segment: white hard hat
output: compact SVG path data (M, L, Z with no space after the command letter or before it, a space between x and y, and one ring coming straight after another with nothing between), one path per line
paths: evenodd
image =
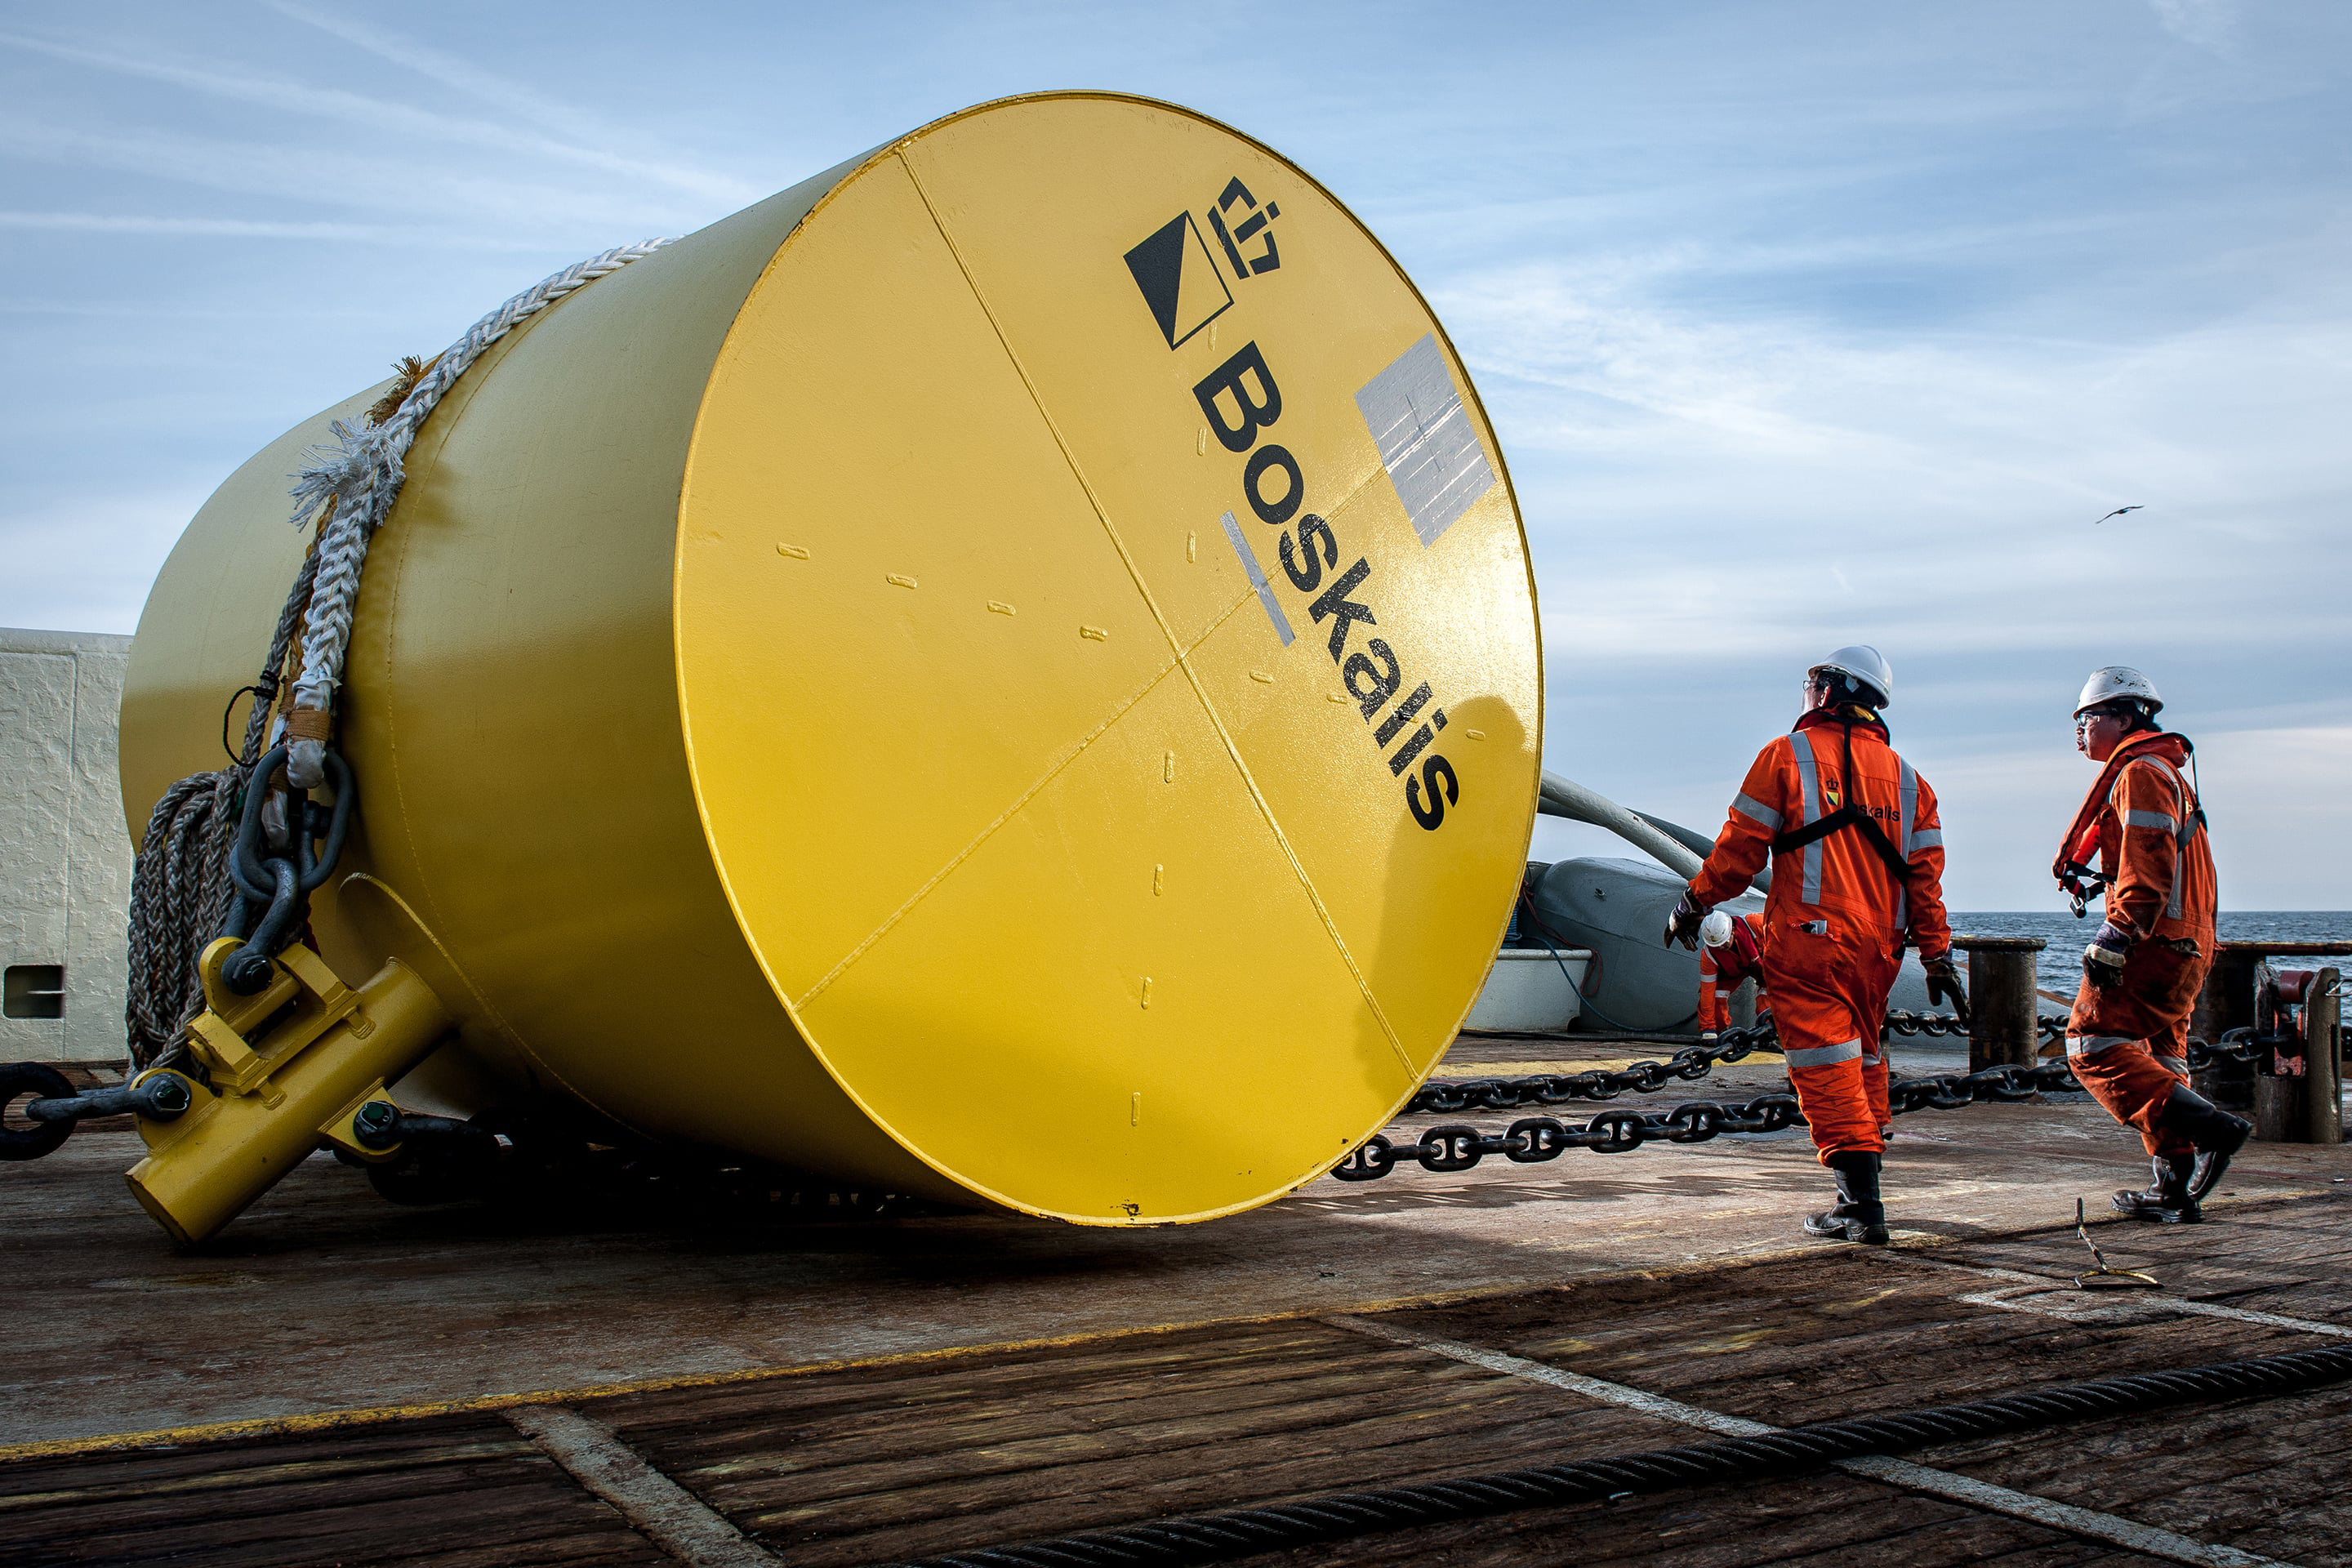
M1717 910L1708 914L1702 922L1699 932L1702 942L1706 946L1712 948L1724 946L1731 941L1733 929L1732 917L1725 911Z
M1893 679L1891 667L1876 647L1866 645L1855 645L1839 648L1811 667L1811 670L1830 669L1840 672L1875 692L1879 700L1876 706L1890 705L1893 695Z
M2153 685L2141 672L2129 667L2111 666L2094 670L2082 690L2074 715L2079 718L2085 710L2116 700L2135 699L2146 703L2151 715L2161 710L2165 704Z

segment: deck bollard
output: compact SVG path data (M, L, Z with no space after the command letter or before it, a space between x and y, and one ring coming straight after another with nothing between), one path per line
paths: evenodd
M2327 968L2317 971L2287 971L2278 974L2278 1001L2303 1008L2299 1025L2290 1024L2284 1005L2279 1009L2282 1043L2259 1067L2253 1096L2257 1139L2263 1142L2331 1144L2343 1142L2340 1089L2339 970Z
M2221 1041L2230 1030L2252 1026L2261 956L2256 944L2221 942L2209 970L2189 1027L2190 1036L2211 1043ZM2254 1109L2255 1076L2252 1065L2223 1058L2192 1073L2191 1087L2216 1105L2244 1114Z
M2039 999L2035 984L2037 954L2048 945L2042 938L1958 936L1953 944L1969 954L1969 986L1972 1018L1969 1036L1969 1068L1971 1072L2000 1066L2035 1066Z
M2340 1144L2344 1140L2341 1092L2340 971L2328 966L2320 970L2305 998L2305 1088L2308 1142L2320 1144Z
M2226 940L2220 942L2189 1027L2192 1037L2217 1043L2231 1029L2254 1026L2256 1002L2263 960L2285 956L2318 957L2352 955L2352 942L2282 942ZM2220 1057L2208 1068L2192 1074L2192 1088L2213 1102L2244 1116L2256 1111L2257 1075L2254 1064Z

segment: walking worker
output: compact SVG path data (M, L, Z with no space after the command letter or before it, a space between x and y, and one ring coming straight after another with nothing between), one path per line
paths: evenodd
M2104 921L2084 953L2082 980L2068 1024L2067 1063L2083 1087L2119 1121L2139 1131L2153 1165L2151 1187L2116 1193L2113 1206L2133 1218L2166 1223L2197 1223L2201 1205L2252 1130L2248 1122L2218 1109L2189 1087L2188 1026L2216 947L2217 879L2199 792L2181 769L2193 765L2193 745L2156 721L2164 702L2146 676L2129 667L2109 666L2092 673L2074 712L2076 748L2102 768L2063 840L2053 873L2077 901L2104 892Z
M1732 993L1746 980L1758 980L1757 1007L1759 1020L1769 1004L1763 984L1763 917L1756 912L1736 916L1718 909L1706 916L1700 928L1700 987L1696 1019L1704 1041L1712 1043L1720 1031L1729 1026L1729 1000Z
M1803 1221L1808 1234L1880 1246L1889 1241L1880 1184L1888 1110L1887 1072L1880 1047L1886 1001L1906 945L1916 945L1927 969L1930 999L1947 998L1965 1023L1968 999L1954 964L1940 885L1945 853L1934 791L1892 747L1881 712L1892 700L1892 668L1874 647L1841 647L1807 672L1803 711L1790 732L1764 746L1748 771L1711 854L1671 915L1664 939L1690 947L1712 907L1741 893L1771 856L1774 872L1764 914L1763 971L1791 1081L1821 1159L1836 1179L1837 1205Z

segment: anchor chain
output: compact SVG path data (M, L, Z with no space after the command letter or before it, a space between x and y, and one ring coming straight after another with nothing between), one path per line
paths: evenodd
M1717 1064L1736 1063L1753 1054L1780 1051L1774 1025L1768 1020L1756 1025L1725 1029L1714 1043L1683 1048L1664 1060L1640 1060L1618 1069L1589 1069L1574 1073L1434 1081L1423 1085L1400 1114L1454 1113L1470 1110L1511 1110L1526 1105L1558 1105L1575 1100L1608 1101L1625 1092L1654 1093L1674 1083L1704 1079ZM1896 1011L1888 1013L1882 1035L1965 1035L1967 1031L1953 1016ZM2063 1038L2065 1018L2043 1015L2037 1019L2037 1033L2045 1038Z
M1969 1035L1969 1027L1952 1015L1926 1014L1906 1010L1890 1010L1882 1026L1881 1039L1895 1036L1911 1037L1923 1035L1933 1037ZM2068 1025L2064 1016L2037 1015L2036 1036L2043 1039L2063 1039Z
M1570 1124L1549 1117L1522 1118L1499 1134L1464 1125L1444 1125L1426 1130L1416 1143L1399 1145L1379 1133L1357 1149L1329 1173L1341 1181L1360 1182L1384 1178L1401 1163L1412 1162L1434 1173L1471 1170L1487 1155L1499 1154L1517 1163L1545 1163L1575 1147L1603 1153L1628 1152L1653 1142L1703 1142L1727 1132L1766 1132L1803 1123L1793 1094L1769 1094L1736 1105L1692 1101L1662 1110L1625 1109L1600 1111L1582 1124Z
M1768 1023L1723 1030L1716 1043L1680 1049L1665 1061L1643 1060L1615 1070L1590 1069L1571 1074L1549 1074L1512 1079L1486 1079L1432 1082L1422 1086L1402 1113L1452 1113L1473 1109L1508 1110L1526 1104L1555 1105L1579 1100L1606 1101L1626 1091L1654 1092L1675 1081L1696 1081L1719 1063L1735 1063L1759 1051L1777 1053L1780 1049L1773 1026Z
M1655 1092L1674 1083L1704 1079L1718 1063L1735 1063L1753 1054L1781 1051L1773 1026L1769 1022L1724 1031L1716 1044L1686 1047L1663 1061L1642 1059L1619 1069L1518 1077L1436 1080L1425 1083L1398 1114L1450 1114L1476 1110L1510 1110L1528 1105L1558 1105L1575 1100L1608 1101L1625 1092ZM2218 1045L2192 1036L2186 1043L2186 1059L2192 1071L2203 1070L2222 1060L2253 1064L2263 1058L2269 1045L2250 1027L2227 1032ZM1967 1032L1955 1016L1897 1010L1888 1014L1881 1036L1964 1036ZM2080 1088L2061 1061L2031 1068L1994 1068L1967 1077L1973 1082L2004 1071L2030 1072L2035 1077L2032 1088L1993 1098L2019 1100L2037 1091L2075 1091ZM2045 1015L2037 1017L2037 1037L2063 1042L2068 1023L2064 1016ZM1923 1085L1961 1081L1957 1075L1904 1081Z
M1627 1109L1601 1111L1579 1125L1547 1117L1522 1118L1499 1133L1455 1123L1426 1129L1416 1142L1401 1143L1377 1133L1329 1173L1337 1179L1352 1182L1378 1180L1407 1162L1439 1173L1466 1171L1492 1154L1520 1163L1547 1163L1572 1147L1605 1153L1631 1152L1651 1142L1700 1143L1727 1133L1761 1133L1806 1124L1793 1094L1780 1091L1733 1105L1701 1100L1653 1110ZM2006 1064L1966 1073L1890 1079L1888 1089L1890 1114L2026 1100L2043 1091L2078 1091L2080 1087L2063 1060L2029 1067ZM1544 1079L1431 1085L1480 1094L1508 1093ZM1745 1030L1740 1052L1768 1048ZM1466 1093L1454 1109L1465 1108L1474 1097ZM1406 1109L1417 1109L1427 1090Z

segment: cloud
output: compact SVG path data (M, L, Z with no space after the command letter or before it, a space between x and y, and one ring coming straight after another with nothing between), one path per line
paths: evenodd
M638 204L598 185L562 186L517 170L421 163L404 150L383 153L340 150L331 158L301 144L242 142L184 133L123 130L94 131L19 118L0 120L0 150L20 160L115 171L204 189L264 196L305 207L328 206L423 222L437 232L492 226L513 234L557 224L625 232L675 215L677 207Z
M2231 0L2150 0L2151 7L2164 30L2189 44L2210 50L2222 50L2232 42L2237 21L2236 8Z
M2352 398L2352 328L2346 290L2311 258L2292 247L2240 262L2270 287L2228 313L2149 335L2083 311L2084 334L2063 339L1986 322L1969 329L1877 331L1789 313L1723 309L1719 277L1693 301L1680 279L1706 268L1681 253L1526 263L1463 274L1437 292L1501 427L1537 552L1548 655L1563 668L1674 669L1733 658L1790 658L1855 638L1857 620L1900 638L1906 658L2054 652L2077 659L2115 645L2117 595L2181 658L2237 656L2258 618L2265 637L2352 652L2335 594L2277 594L2276 563L2336 538L2342 481L2334 412ZM2101 525L2093 520L2127 500L2147 509Z
M539 93L522 82L481 68L457 56L436 50L352 19L284 0L267 0L272 9L490 106L512 120L536 124L554 133L552 139L535 143L553 155L583 157L609 168L672 185L731 207L747 204L771 193L745 181L691 165L627 157L593 150L593 144L631 139L634 134Z
M1788 722L1799 670L1828 647L1874 640L1897 668L1897 740L1941 789L1965 854L1955 897L1982 908L2046 901L2046 845L2083 785L2063 717L2084 671L2116 659L2143 665L2208 751L2207 784L2231 812L2225 898L2340 902L2352 858L2341 834L2242 856L2333 808L2352 626L2338 613L2346 488L2339 410L2352 403L2352 223L2330 150L2342 142L2352 25L2329 7L1513 7L1392 47L1391 8L1210 6L1177 30L1132 6L734 7L713 27L682 27L667 12L523 3L412 10L294 0L203 10L138 0L21 0L0 47L1 616L47 625L126 626L170 529L270 433L377 374L393 353L433 346L540 272L607 243L678 231L767 193L730 175L775 159L805 173L944 110L1053 80L1104 80L1198 105L1300 157L1412 269L1464 350L1527 515L1543 608L1555 767L1646 808L1711 827L1755 747ZM779 90L774 61L832 61Z
M453 116L411 103L218 66L143 57L19 34L0 33L0 44L106 72L163 82L194 92L360 127L376 134L381 143L448 142L485 150L585 165L598 171L683 189L703 198L738 204L764 195L741 182L677 166L648 163L564 138L551 137L493 121Z
M0 210L0 229L193 237L317 240L376 244L411 244L418 237L416 231L390 226L330 222L281 221L118 214ZM527 248L518 242L458 235L436 240L483 248L504 249Z
M117 490L92 488L82 495L0 515L0 540L5 540L9 570L0 574L0 625L38 629L131 633L152 582L180 533L218 480L192 475L163 483Z

